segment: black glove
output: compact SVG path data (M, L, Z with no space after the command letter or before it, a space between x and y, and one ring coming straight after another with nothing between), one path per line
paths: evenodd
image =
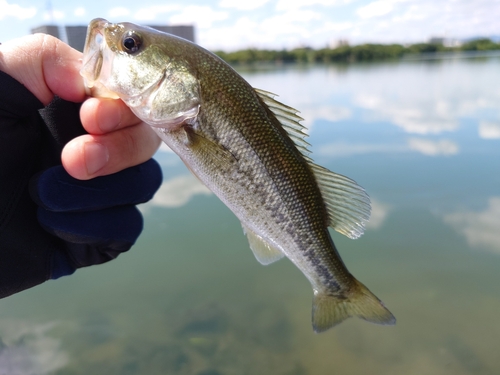
M74 179L67 174L60 164L60 154L64 145L73 138L85 133L79 119L80 104L72 103L57 98L46 108L23 86L4 73L0 71L0 298L4 297L39 284L48 279L70 274L77 268L105 262L114 258L132 246L142 230L142 217L135 205L149 200L160 186L162 178L160 166L153 160L111 175L84 181Z
M162 177L160 168L157 162L151 159L144 163L111 175L99 177L85 181L75 179L68 175L62 166L53 167L32 178L30 185L31 196L39 206L37 214L39 222L46 231L66 242L64 251L55 252L52 260L50 277L54 279L72 273L77 268L106 262L117 257L120 253L128 250L135 242L144 227L142 217L135 205L146 202L151 199L161 183Z

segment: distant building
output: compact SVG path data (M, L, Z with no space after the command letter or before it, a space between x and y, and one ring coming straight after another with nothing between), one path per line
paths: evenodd
M59 27L55 25L45 25L34 28L31 30L32 34L39 33L41 33L48 34L60 39Z
M462 41L457 39L448 38L444 41L443 45L446 47L460 47L463 43Z
M431 37L428 42L429 44L433 44L442 45L445 47L457 47L461 46L462 42L460 40L451 38L439 37Z
M60 39L74 48L80 51L83 51L84 47L87 30L87 26L69 26L61 27L54 25L45 25L31 29L31 33L43 33L48 34ZM149 26L158 30L172 34L191 41L195 43L195 37L194 26L190 25L168 26L154 25L156 26Z
M175 35L190 41L195 42L194 27L190 25L164 26L156 25L149 26L160 31Z
M65 29L66 33L67 43L72 47L78 50L83 52L86 36L87 30L87 26L66 26Z
M430 44L443 45L444 43L445 38L441 37L431 37L428 42Z
M345 46L349 46L349 43L347 39L336 39L330 41L329 46L330 49L334 49Z

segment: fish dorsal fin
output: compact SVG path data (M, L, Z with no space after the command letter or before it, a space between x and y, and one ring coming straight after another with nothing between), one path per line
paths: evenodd
M268 265L275 262L284 257L284 254L280 250L275 247L271 245L260 236L254 232L243 225L243 230L246 235L249 242L250 247L254 254L257 260L263 265Z
M310 152L309 148L310 144L305 139L308 135L304 132L305 128L300 122L304 119L298 115L299 111L280 102L274 99L277 95L261 89L254 89L260 98L269 108L280 122L301 153L310 161L309 156Z
M371 208L370 204L370 200L364 189L359 186L356 182L344 176L335 173L314 163L310 156L309 143L304 139L308 136L304 131L305 127L299 123L304 119L297 115L298 111L293 108L281 103L275 99L276 95L260 89L255 89L256 93L275 115L306 160L309 164L314 174L322 195L327 210L329 221L329 226L338 232L352 239L358 238L363 234L366 222L369 220Z
M371 210L370 199L366 191L354 181L342 175L334 173L329 170L314 163L310 163L326 206L329 219L329 225L338 232L352 239L356 239L362 235L364 231L366 222L369 220Z

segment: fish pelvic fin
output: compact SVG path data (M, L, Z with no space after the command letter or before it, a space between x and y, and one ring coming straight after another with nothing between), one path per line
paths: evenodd
M275 246L266 241L260 236L253 231L248 228L244 225L242 225L245 233L248 239L250 247L254 255L260 264L264 265L268 265L275 262L279 260L285 256L285 254Z
M345 320L350 317L355 316L370 322L383 325L395 325L396 319L380 300L361 283L354 278L354 284L346 298L340 298L316 291L313 299L312 316L312 323L314 331L317 333L323 332Z

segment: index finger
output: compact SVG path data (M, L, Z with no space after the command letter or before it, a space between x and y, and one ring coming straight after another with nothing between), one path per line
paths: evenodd
M85 97L85 89L80 73L82 54L56 38L45 34L34 34L0 44L0 69L14 78L25 86L45 105L50 104L55 94L68 101L81 102Z
M122 129L127 127L134 126L141 123L142 121L136 117L125 103L121 99L98 98L88 98L82 105L80 111L80 117L83 126L88 133L98 135L103 134Z

